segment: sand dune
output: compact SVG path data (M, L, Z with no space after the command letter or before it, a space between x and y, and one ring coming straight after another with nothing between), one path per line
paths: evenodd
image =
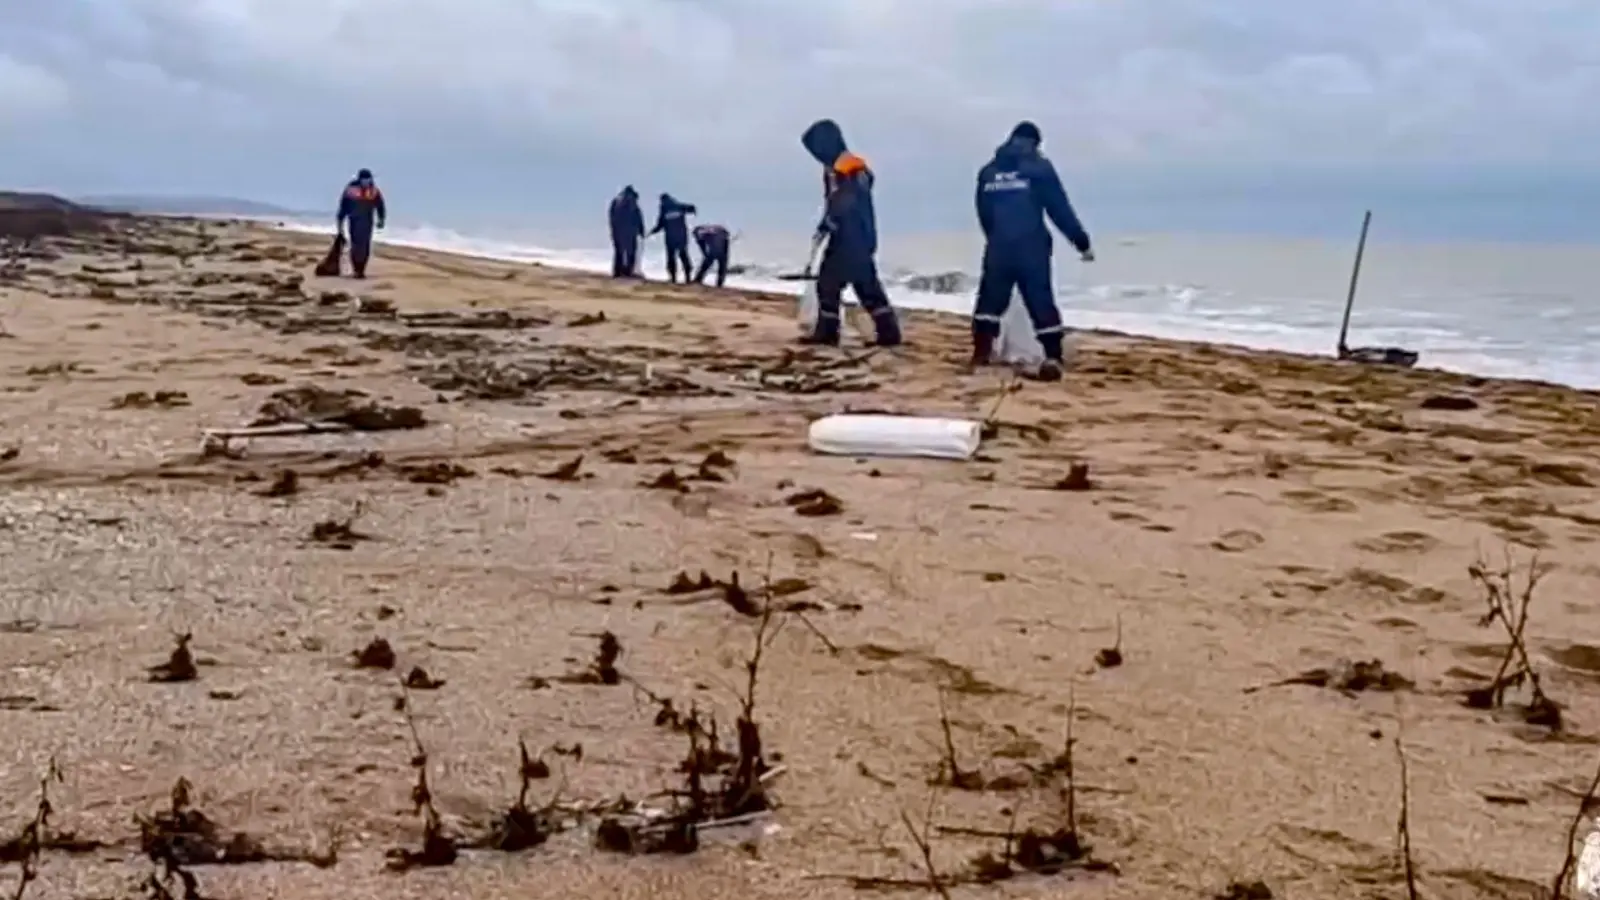
M33 817L40 774L57 758L51 824L79 841L46 849L28 897L129 897L150 870L132 817L164 810L177 780L241 855L313 859L190 866L207 897L851 897L870 885L936 896L903 814L920 830L931 807L930 858L953 896L1244 897L1404 897L1395 836L1401 789L1397 736L1409 762L1410 840L1425 897L1545 898L1599 753L1600 401L1590 392L1100 334L1088 335L1065 382L1006 393L979 458L969 463L818 458L804 449L807 420L847 408L983 417L1003 395L1004 373L962 374L963 324L912 312L904 353L796 352L788 298L645 284L384 247L367 283L303 278L324 248L316 240L235 226L128 219L99 234L51 238L0 260L0 559L0 691L6 834ZM776 810L760 824L685 856L636 857L593 847L594 810L684 787L685 715L714 716L731 756L750 659L769 602L754 711ZM452 840L481 840L518 794L518 738L549 767L528 793L530 808L561 799L557 834L521 853L468 849L449 867L386 873L386 850L421 847L411 723L426 751L432 800ZM1535 548L1546 566L1519 639L1562 726L1520 686L1496 709L1472 708L1512 644L1468 567L1516 568L1513 606ZM1090 855L1057 872L977 885L979 854L1001 855L1008 828L1053 834L1068 824L1062 754L1072 722L1072 818ZM202 430L299 416L354 425L351 432L202 444ZM394 650L393 668L360 668L353 654L380 638ZM190 634L194 672L160 670L180 633ZM183 855L204 841L167 830L161 847ZM802 510L791 500L813 489L839 500ZM602 632L620 643L621 657L595 662ZM1087 463L1090 484L1061 485L1073 463ZM708 789L740 776L714 759ZM400 679L423 668L402 713Z

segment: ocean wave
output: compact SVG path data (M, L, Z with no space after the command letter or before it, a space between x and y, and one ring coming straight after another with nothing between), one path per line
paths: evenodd
M1229 344L1251 348L1328 355L1332 351L1341 311L1338 301L1327 298L1241 297L1223 287L1177 283L1120 284L1059 284L1058 305L1070 328ZM1422 310L1400 300L1401 306L1363 306L1360 344L1407 347L1422 352L1423 365L1488 376L1541 379L1583 387L1600 387L1600 373L1582 346L1539 346L1507 341L1502 333L1432 310ZM381 234L381 243L457 253L476 257L601 273L610 271L609 249L556 249L509 239L467 234L444 228L418 226L393 228ZM927 271L890 268L884 282L897 306L966 315L971 313L977 281L975 272L958 268ZM728 286L797 296L801 285L779 277L796 271L805 263L794 259L756 259L731 267ZM291 221L271 223L288 231L328 235L326 222ZM661 268L661 261L646 249L646 268ZM1593 327L1572 330L1595 334Z

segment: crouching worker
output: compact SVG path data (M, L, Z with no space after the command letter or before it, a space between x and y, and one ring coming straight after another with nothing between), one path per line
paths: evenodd
M612 276L618 278L639 276L638 261L639 245L646 231L637 193L632 185L627 185L609 204L609 223L613 252Z
M663 231L667 260L667 269L670 282L677 283L680 263L684 281L688 282L691 276L692 268L687 248L689 239L687 221L687 216L698 213L694 205L681 202L664 192L659 199L658 219L650 235Z
M336 226L341 234L345 233L348 224L348 250L354 278L364 279L372 248L374 228L381 230L385 227L386 213L385 199L370 170L362 168L347 185L340 199Z
M1062 374L1063 326L1053 293L1052 266L1053 241L1045 220L1046 215L1076 248L1085 263L1093 260L1090 238L1077 217L1052 163L1040 153L1041 133L1034 123L1024 122L1016 126L1011 135L977 176L976 211L986 240L973 325L973 367L988 365L1014 288L1019 290L1046 359L1034 377L1047 381L1059 380Z
M728 271L731 246L731 237L727 229L721 225L708 224L696 226L691 233L701 253L702 259L693 279L696 284L703 284L705 277L714 263L717 267L716 286L723 288Z
M819 310L813 333L802 339L802 343L837 346L840 341L840 322L843 288L852 287L863 308L871 313L875 328L876 346L893 347L903 343L897 317L876 270L877 233L872 193L875 176L862 158L849 152L838 124L826 118L813 123L802 135L802 145L824 167L825 211L817 230L817 239L828 241L815 278Z

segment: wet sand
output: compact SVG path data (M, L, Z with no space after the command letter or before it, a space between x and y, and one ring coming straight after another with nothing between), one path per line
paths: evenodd
M129 219L108 235L55 238L0 266L0 636L5 835L31 819L49 758L60 761L51 822L84 845L46 850L28 897L131 897L151 869L133 819L162 811L180 777L205 816L271 854L314 859L191 866L206 897L854 897L867 885L936 897L903 815L923 830L941 881L972 882L971 858L1001 851L1006 830L1056 831L1067 822L1062 752L1072 722L1073 816L1096 865L947 888L953 896L1211 897L1256 880L1287 898L1404 897L1396 846L1400 735L1409 765L1410 840L1425 897L1547 898L1600 736L1600 397L1575 390L1102 334L1086 335L1064 383L1006 390L1005 372L963 373L963 323L913 311L903 353L795 352L790 298L643 283L382 247L367 282L308 278L321 241L242 226ZM593 816L522 853L466 849L452 866L386 872L385 851L422 842L412 803L414 724L445 831L465 843L482 834L518 794L518 738L549 765L528 804L596 807L682 788L686 733L660 721L660 699L715 720L730 750L761 622L767 622L754 708L777 809L757 828L707 831L697 854L630 856L593 847ZM994 432L973 462L819 458L804 447L807 421L846 408L985 418L1001 397ZM1534 550L1546 566L1520 640L1563 726L1529 723L1527 687L1508 691L1503 710L1469 708L1462 697L1489 682L1510 644L1468 566L1504 567L1509 546L1519 585ZM309 398L367 431L202 443L205 429L239 427ZM180 633L192 634L194 680L151 681ZM393 669L357 667L353 653L381 637L396 651ZM603 631L622 645L614 685L592 663ZM667 589L702 573L743 588ZM841 501L799 510L792 499L813 489ZM416 666L434 682L404 692L399 681ZM1062 483L1074 463L1088 464L1089 485Z

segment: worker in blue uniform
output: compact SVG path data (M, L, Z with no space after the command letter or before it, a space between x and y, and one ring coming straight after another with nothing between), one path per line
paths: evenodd
M1086 263L1094 259L1090 237L1075 212L1053 164L1040 153L1041 132L1033 122L1019 123L977 176L975 206L986 243L972 324L974 366L989 365L1000 326L1014 290L1019 291L1046 359L1033 376L1047 382L1061 379L1063 367L1063 324L1055 302L1052 275L1053 242L1046 217L1069 239Z
M730 233L724 226L715 224L703 224L695 227L691 232L701 254L701 262L692 280L697 284L701 284L714 264L717 270L715 285L723 288L728 270L732 239Z
M815 279L819 311L813 332L802 339L802 343L837 346L840 341L840 319L844 287L852 287L862 307L872 315L876 346L894 347L903 343L899 322L876 269L877 235L873 193L875 175L864 159L848 150L840 126L831 119L821 119L809 126L801 137L802 146L823 166L825 210L816 232L816 241L827 241Z
M627 185L611 201L608 212L610 235L613 248L612 276L620 278L639 277L639 245L646 232L638 194L632 185Z
M348 234L347 243L353 276L364 280L371 253L375 229L383 230L386 219L386 205L383 193L376 185L372 172L364 167L346 186L341 195L337 214L336 227L341 234Z
M682 203L666 192L659 197L658 219L650 234L663 233L666 252L669 281L677 283L680 264L685 283L690 279L692 270L688 249L689 238L687 216L698 214L694 204Z

